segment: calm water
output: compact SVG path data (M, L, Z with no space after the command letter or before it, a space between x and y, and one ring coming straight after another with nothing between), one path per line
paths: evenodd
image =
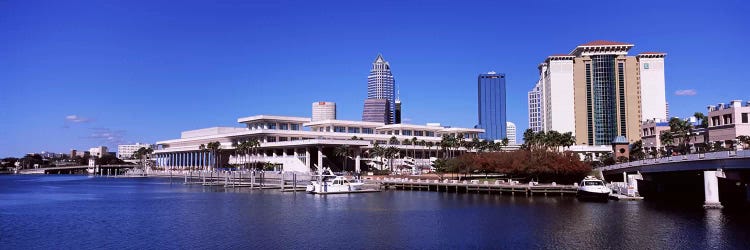
M580 202L570 197L519 197L477 194L462 194L408 191L391 191L367 194L318 196L299 193L281 193L277 191L251 191L244 189L207 188L180 184L170 184L168 179L137 179L91 178L83 176L0 176L0 249L92 249L161 249L210 248L295 249L348 248L363 249L538 248L573 249L750 249L750 211L715 210L707 211L695 205L660 204L651 202L611 202L603 203Z

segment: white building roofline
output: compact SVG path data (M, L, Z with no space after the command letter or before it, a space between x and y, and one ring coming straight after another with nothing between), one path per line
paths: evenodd
M335 125L354 126L375 127L379 127L384 125L384 123L372 122L361 121L341 120L320 120L322 121L308 122L303 124L303 126L307 127L325 125Z
M257 116L252 116L248 117L238 118L237 122L240 123L245 123L257 121L265 121L269 120L287 122L303 122L301 123L310 122L312 118L302 117L285 116L265 115L255 115Z

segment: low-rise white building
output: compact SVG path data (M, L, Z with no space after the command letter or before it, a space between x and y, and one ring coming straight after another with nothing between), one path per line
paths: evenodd
M443 135L451 135L469 141L479 136L485 130L472 128L448 128L439 126L404 124L387 124L377 122L334 120L313 121L306 117L299 117L264 115L259 115L237 119L245 127L220 127L182 132L182 138L157 142L157 149L153 152L157 167L172 169L209 169L216 166L262 162L283 166L283 171L307 172L322 168L342 169L341 157L334 152L336 148L345 147L351 151L347 161L354 161L354 164L347 164L347 171L360 171L360 162L364 161L370 166L382 169L392 161L383 161L384 157L371 150L377 145L381 147L395 147L398 151L393 162L394 171L397 167L413 169L423 167L429 168L431 161L437 157ZM239 142L257 140L260 145L249 152L235 152L235 145ZM210 150L201 149L199 145L207 145L211 142L219 142L222 148L215 158ZM415 138L418 143L405 145L401 142ZM391 143L393 136L399 143ZM465 147L456 151L466 151Z
M108 148L105 146L97 146L99 147L90 148L89 151L91 157L95 157L100 158L107 155L108 153Z
M128 159L132 158L133 154L138 150L141 148L149 148L152 146L148 144L138 143L134 143L136 144L130 144L118 145L117 157L120 159Z
M511 145L517 145L517 141L516 137L517 137L516 133L517 133L516 125L514 123L510 122L506 122L506 136L508 140L508 144Z

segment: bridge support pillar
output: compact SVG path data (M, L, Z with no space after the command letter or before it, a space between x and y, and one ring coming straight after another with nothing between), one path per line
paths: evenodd
M704 193L705 199L704 208L710 209L715 208L723 208L719 200L719 195L718 178L716 174L717 171L704 171Z

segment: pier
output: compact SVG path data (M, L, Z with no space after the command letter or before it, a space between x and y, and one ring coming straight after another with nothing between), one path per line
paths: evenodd
M492 182L474 180L470 181L444 180L426 180L402 178L384 178L383 180L379 180L382 186L386 188L405 190L432 191L441 192L470 193L476 193L522 195L526 196L535 195L561 195L575 195L577 191L577 186L573 185L543 184L532 185L526 184L511 183L500 180L496 180Z

